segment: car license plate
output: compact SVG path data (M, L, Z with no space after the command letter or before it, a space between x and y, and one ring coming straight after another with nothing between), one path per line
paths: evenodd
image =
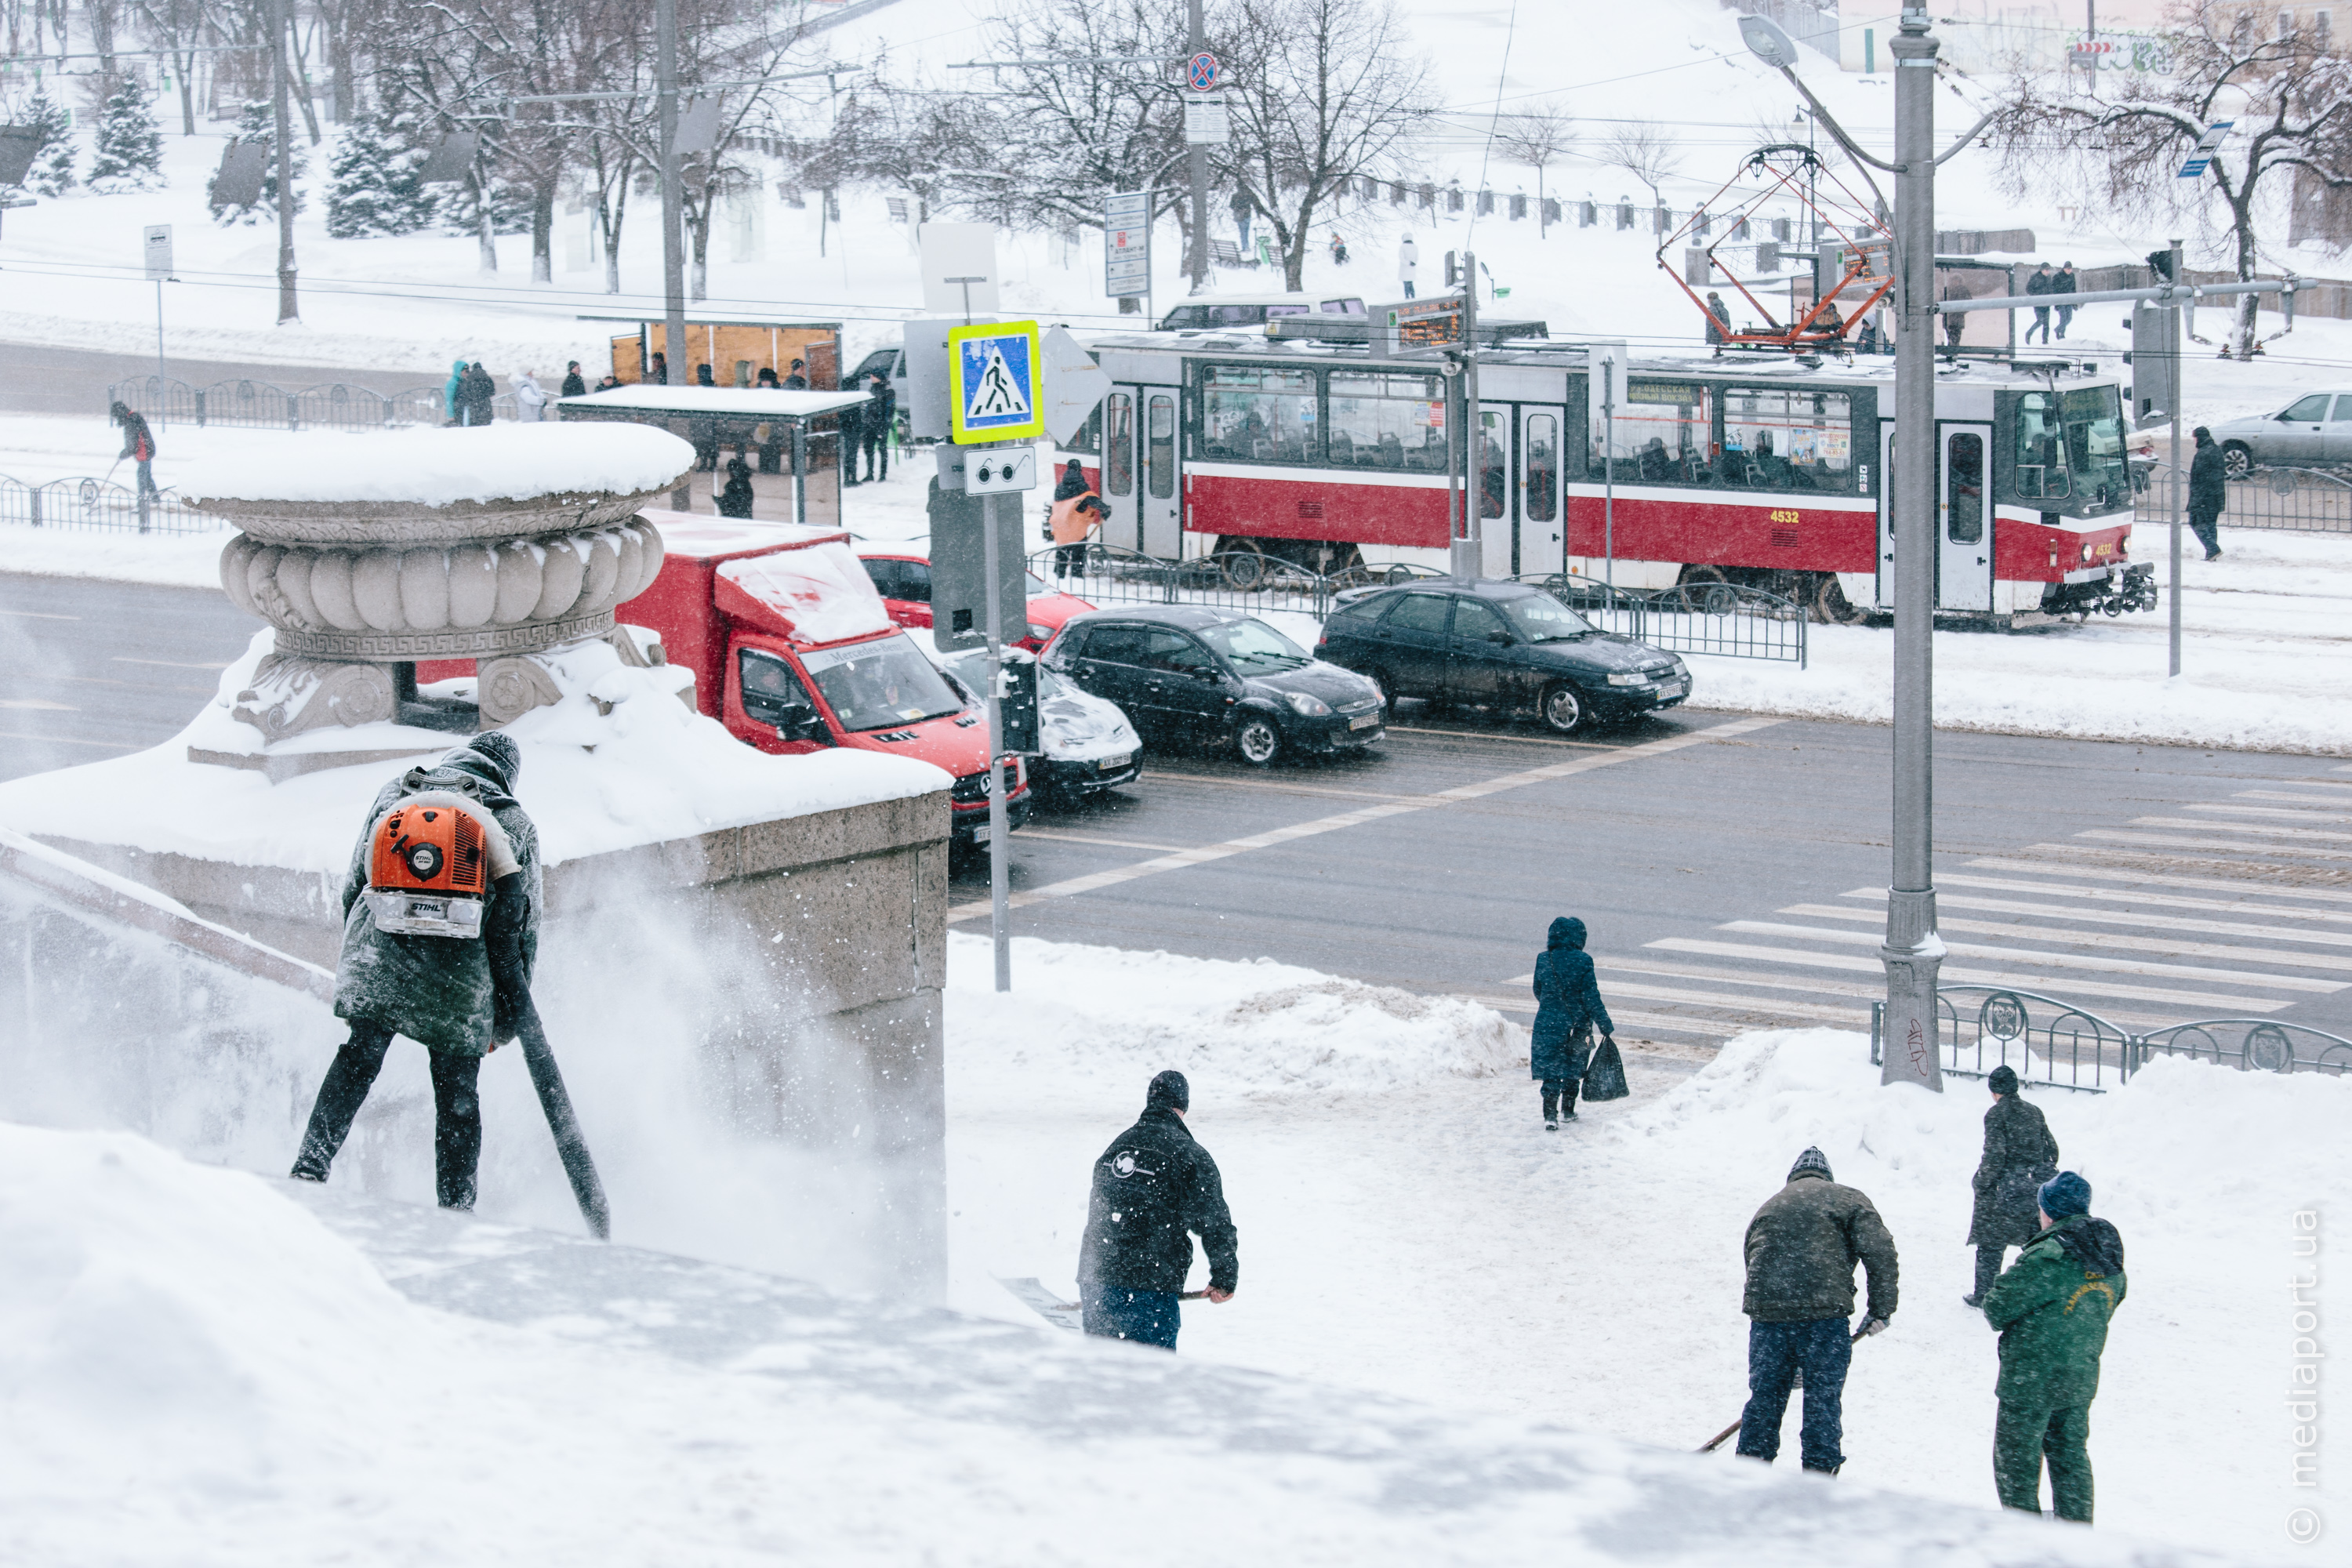
M1098 764L1098 771L1105 773L1116 772L1128 767L1133 761L1133 752L1115 755L1102 759Z
M1381 721L1378 710L1350 718L1349 728L1352 731L1359 731L1375 726Z
M982 821L972 832L971 842L976 845L985 844L991 841L992 825Z
M1658 689L1660 697L1678 697L1685 695L1689 689L1687 678L1668 681L1661 684Z

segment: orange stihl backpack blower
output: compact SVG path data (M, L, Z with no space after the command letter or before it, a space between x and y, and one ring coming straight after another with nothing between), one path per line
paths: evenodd
M505 847L505 836L493 820L487 822L452 792L435 792L400 801L377 825L371 847L367 898L375 926L386 933L480 939L488 889L497 873L491 863L496 849ZM509 870L514 860L509 847L504 858Z

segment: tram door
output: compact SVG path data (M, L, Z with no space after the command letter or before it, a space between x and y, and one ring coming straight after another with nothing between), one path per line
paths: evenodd
M1993 521L1988 479L1991 427L1985 424L1938 423L1937 431L1937 482L1936 493L1937 605L1939 609L1990 611L1993 600ZM1894 608L1895 532L1892 517L1898 478L1895 458L1895 426L1891 420L1882 422L1882 469L1876 604L1882 610Z
M1178 462L1178 388L1171 386L1118 384L1105 400L1102 497L1109 512L1102 534L1105 542L1168 560L1180 555L1181 519Z
M1480 509L1483 569L1487 575L1500 577L1558 573L1565 567L1560 457L1566 409L1557 405L1484 404L1481 416L1482 448L1476 493Z

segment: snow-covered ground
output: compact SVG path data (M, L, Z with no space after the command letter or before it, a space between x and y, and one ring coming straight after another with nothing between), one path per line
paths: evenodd
M0 1130L0 1554L21 1563L423 1562L1074 1563L1078 1562L1490 1563L2087 1563L2284 1559L2287 1510L2352 1504L2338 1471L2295 1491L2283 1394L2295 1211L2332 1222L2352 1183L2341 1127L2352 1085L2161 1063L2108 1097L2036 1097L2129 1248L2130 1297L2116 1321L2092 1431L2101 1527L2094 1533L1998 1514L1990 1479L1994 1336L1958 1301L1982 1090L1881 1089L1860 1037L1821 1029L1744 1037L1687 1077L1634 1055L1632 1099L1542 1133L1517 1026L1475 1005L1410 996L1296 969L1019 942L1011 997L993 994L985 942L951 937L948 1009L951 1316L826 1296L814 1287L500 1227L524 1212L566 1230L560 1180L547 1162L493 1159L479 1223L425 1211L425 1163L351 1162L325 1192L184 1161L125 1132ZM1891 1331L1858 1348L1846 1397L1848 1468L1835 1484L1688 1451L1738 1414L1744 1394L1739 1244L1747 1217L1809 1142L1879 1204L1903 1251L1903 1300ZM1149 1073L1176 1064L1193 1077L1192 1128L1220 1162L1241 1234L1242 1289L1230 1304L1189 1306L1181 1357L1083 1342L1040 1326L990 1276L1032 1274L1067 1289L1091 1158L1135 1113ZM779 1202L737 1183L696 1200L626 1159L608 1172L614 1207L645 1244L709 1257L733 1205ZM610 1122L642 1073L627 1054L595 1048L566 1057L592 1140ZM534 1132L506 1101L518 1065L487 1064L492 1155ZM138 1037L83 1042L66 1074L140 1051ZM297 1107L254 1106L255 1126L289 1142ZM198 1142L217 1130L163 1116L163 1135ZM261 1139L238 1162L274 1171L284 1154Z

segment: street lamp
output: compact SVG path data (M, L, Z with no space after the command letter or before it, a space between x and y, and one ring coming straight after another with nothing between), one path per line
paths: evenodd
M1940 1092L1937 982L1945 948L1938 935L1932 874L1933 620L1935 606L1934 290L1933 94L1937 42L1929 33L1923 0L1906 0L1891 50L1897 61L1895 160L1890 163L1865 154L1795 75L1796 46L1778 26L1762 16L1742 16L1738 23L1749 51L1781 73L1805 99L1816 120L1852 157L1895 175L1893 247L1898 274L1895 449L1881 483L1888 487L1895 572L1894 622L1892 873L1885 938L1880 951L1886 975L1882 1082L1915 1082Z

